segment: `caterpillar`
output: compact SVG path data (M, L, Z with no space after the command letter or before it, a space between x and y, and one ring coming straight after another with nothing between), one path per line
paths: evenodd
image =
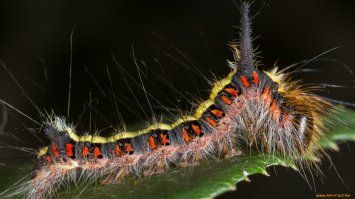
M172 124L157 123L137 132L117 132L111 136L107 137L92 135L79 136L74 126L67 123L64 117L56 117L50 118L44 124L44 132L51 142L48 147L42 148L38 154L32 175L32 179L23 190L27 198L46 198L52 196L64 180L75 178L79 172L83 175L94 174L100 178L104 184L110 184L119 183L129 176L147 176L162 173L174 166L183 167L192 166L209 157L219 157L230 158L252 150L262 153L272 153L277 152L297 159L304 156L316 146L317 142L323 131L326 111L333 109L333 105L328 101L312 93L312 88L308 88L291 79L288 75L276 69L266 72L257 68L254 56L251 35L251 21L249 17L249 4L244 2L241 7L241 21L240 44L233 43L230 45L234 53L235 60L228 65L233 69L225 78L215 83L209 99L201 103L196 109L195 114L182 117Z

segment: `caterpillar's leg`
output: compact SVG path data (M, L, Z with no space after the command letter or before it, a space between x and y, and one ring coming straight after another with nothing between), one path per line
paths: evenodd
M157 160L155 165L146 169L143 173L144 176L151 176L151 175L163 173L165 170L166 164L165 166L165 161L164 159L161 159Z
M242 154L242 152L241 151L236 149L235 147L231 147L230 145L226 144L223 145L223 150L224 158L228 159Z
M197 152L184 158L180 163L179 165L182 167L196 166L200 164L199 162L203 159L201 153L199 149Z
M127 171L123 168L120 168L118 172L119 173L113 173L113 172L109 174L106 178L101 181L101 183L106 185L111 184L118 184L122 182L124 178L128 175Z

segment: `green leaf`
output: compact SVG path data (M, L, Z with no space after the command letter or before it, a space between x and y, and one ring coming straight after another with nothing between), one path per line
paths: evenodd
M292 160L285 157L272 156L256 154L239 156L233 159L210 160L202 163L200 165L193 167L174 169L163 174L146 177L131 179L117 185L113 185L105 186L98 183L87 187L79 186L78 188L74 186L70 189L61 191L58 195L61 198L71 198L75 196L78 198L123 198L127 199L140 198L152 198L157 199L170 197L168 198L211 198L227 191L235 189L235 184L244 180L248 180L248 176L255 174L262 174L267 175L266 168L272 165L280 165L288 167L296 168ZM355 112L350 110L345 110L336 114L332 112L332 117L336 120L341 121L334 124L327 124L327 130L324 137L320 141L320 147L317 149L337 149L337 142L342 141L355 141ZM9 178L0 178L0 188L4 188L4 183L9 186L9 181L13 182L18 176L13 176L9 175Z
M235 187L236 182L247 180L249 175L258 173L267 174L265 168L268 166L275 164L287 166L292 166L291 162L276 158L271 157L267 158L259 155L251 155L253 156L227 160L222 160L212 163L204 163L195 167L183 168L160 175L151 176L151 177L133 180L117 185L92 187L86 190L80 198L116 198L120 195L120 198L165 198L169 195L169 198L179 198L183 199L188 198L210 198L226 191L233 190ZM71 191L64 194L62 198L66 198L76 193Z
M327 129L324 134L325 136L319 141L320 149L329 149L338 150L338 147L337 142L348 141L355 141L355 111L347 109L342 108L344 107L339 107L337 112L335 113L331 113L330 119L331 117L335 122L330 123L326 125L326 129Z

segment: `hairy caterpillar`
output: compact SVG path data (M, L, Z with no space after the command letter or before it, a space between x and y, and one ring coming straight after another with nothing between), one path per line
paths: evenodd
M228 156L237 154L244 150L249 150L249 146L256 147L263 152L270 152L277 151L287 155L298 156L307 152L309 146L314 145L321 128L320 114L323 114L323 106L331 106L319 97L306 95L296 87L289 87L290 83L286 83L282 76L275 73L266 74L255 68L251 58L252 50L246 34L242 34L241 41L241 55L236 54L236 63L231 63L234 70L229 77L218 82L212 91L211 102L207 101L198 108L193 118L184 118L180 121L171 125L153 125L151 129L143 130L138 137L136 133L121 133L108 139L96 136L86 136L80 137L75 135L74 128L66 124L59 117L47 122L46 132L53 142L39 157L39 168L33 173L37 177L47 168L54 164L59 173L68 171L67 175L71 175L70 170L77 167L82 168L87 172L98 172L94 168L103 169L111 164L101 160L113 161L114 157L118 159L123 157L132 158L133 163L124 162L121 165L129 166L123 172L122 176L110 176L110 172L106 173L109 183L122 180L125 174L138 172L148 175L161 172L169 166L166 162L166 158L169 164L186 166L198 163L208 151L213 156L223 155ZM267 119L265 123L274 125L283 124L282 132L291 127L288 132L291 136L285 137L273 129L265 131L284 138L278 145L274 139L263 138L260 134L252 135L256 132L266 132L245 128L251 126L244 121L261 121L263 113ZM136 157L143 153L148 156L152 154L152 160L143 160L150 163L141 162L143 157ZM33 196L47 196L46 192L39 187L39 193L35 192ZM242 127L233 126L232 131L226 127L245 123ZM173 149L172 153L164 154L163 149ZM253 113L250 117L244 110L248 110ZM120 169L120 163L116 162L113 165ZM47 187L57 187L54 185L42 184ZM283 92L290 96L278 96ZM296 119L288 122L287 117ZM247 32L248 22L243 30ZM239 142L234 142L234 136L241 136L235 138ZM236 131L242 134L230 134ZM283 106L292 103L291 107ZM287 110L291 115L284 114ZM259 112L258 117L252 117ZM275 82L279 82L279 89ZM41 178L34 178L40 182ZM155 160L160 157L164 160ZM236 110L235 114L230 110ZM232 115L238 115L235 119ZM223 130L223 126L229 130ZM223 137L211 137L218 135ZM215 132L226 132L221 134ZM286 102L281 102L283 98ZM233 120L228 122L224 120ZM201 151L202 155L197 153Z

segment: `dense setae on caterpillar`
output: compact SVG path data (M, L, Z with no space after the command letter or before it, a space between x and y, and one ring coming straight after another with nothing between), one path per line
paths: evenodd
M51 142L47 147L41 149L34 165L31 179L14 192L22 193L29 198L49 198L67 181L76 181L77 176L91 176L105 184L117 184L132 176L149 176L165 172L174 167L184 167L197 165L203 160L211 158L230 158L253 151L263 154L273 154L277 153L293 158L296 162L303 164L317 146L319 138L323 136L324 123L330 120L326 113L334 109L332 103L312 93L312 87L304 86L300 83L291 79L285 71L276 69L266 72L256 67L257 63L254 56L251 35L251 21L249 15L249 4L245 2L241 4L241 22L240 43L230 43L234 54L234 60L228 64L232 71L225 78L215 82L208 100L202 102L190 116L184 116L172 123L156 123L136 132L114 132L111 136L105 137L94 135L86 135L80 136L75 127L66 121L65 117L50 117L43 125L44 132Z

